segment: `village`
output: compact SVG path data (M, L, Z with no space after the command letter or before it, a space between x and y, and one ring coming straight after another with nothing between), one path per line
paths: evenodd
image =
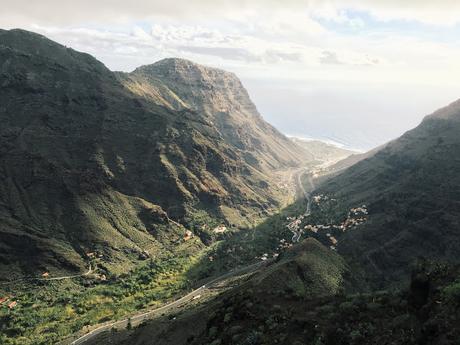
M366 222L369 213L366 204L358 207L352 208L348 211L346 219L339 223L335 223L331 222L327 224L306 224L302 226L302 224L306 218L311 214L307 213L294 217L287 217L288 224L286 226L293 234L291 242L294 243L299 242L305 231L310 232L316 237L326 231L325 236L327 238L330 250L336 250L339 242L336 236L342 232L344 232L360 225ZM329 201L336 201L336 199L331 198L326 195L320 194L312 197L313 203L318 207L321 203ZM337 233L335 236L331 233Z

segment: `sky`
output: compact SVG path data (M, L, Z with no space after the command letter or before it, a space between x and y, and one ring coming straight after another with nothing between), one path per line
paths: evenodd
M234 72L239 76L264 118L286 134L332 141L360 150L367 150L393 139L415 126L427 115L460 97L460 0L251 0L91 0L68 1L64 0L0 0L0 29L21 28L41 33L58 42L93 55L113 70L130 71L141 65L152 63L166 57L179 57Z

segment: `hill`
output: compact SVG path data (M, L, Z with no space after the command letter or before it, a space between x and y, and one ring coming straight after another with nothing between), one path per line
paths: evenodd
M440 344L456 344L460 334L458 320L459 297L458 267L439 266L426 263L414 270L410 283L399 291L377 291L369 293L323 295L314 299L300 299L284 293L275 296L254 285L255 276L247 283L239 288L225 293L209 303L179 313L172 317L165 317L143 324L134 329L102 334L86 343L89 344L109 343L114 344L150 344L153 338L157 344L195 345L208 344L215 345L248 344L320 344L324 345L391 344L399 345Z
M369 212L364 223L340 234L338 249L341 254L349 259L370 281L372 285L383 286L408 279L412 263L419 257L445 261L458 262L460 238L458 230L460 215L460 179L457 172L460 168L460 162L457 157L460 150L460 102L458 101L425 118L421 124L401 137L389 143L369 157L348 168L326 182L316 191L316 195L326 195L335 202L327 201L331 216L345 219L349 209L365 205Z

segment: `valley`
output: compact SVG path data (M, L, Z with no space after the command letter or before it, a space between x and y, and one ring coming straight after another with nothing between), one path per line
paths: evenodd
M460 285L459 280L460 170L460 100L426 116L418 126L398 138L367 153L358 153L315 140L290 139L264 120L238 77L233 73L178 58L168 58L125 72L113 72L91 55L76 51L28 30L0 30L0 296L0 343L7 345L87 344L224 345L263 345L454 344L460 335Z
M249 270L253 272L269 262L261 251L267 251L267 244L270 248L279 245L271 238L265 239L268 228L262 231L257 227L238 232L234 230L207 248L201 246L197 236L175 248L174 256L170 254L147 260L132 271L117 277L101 278L105 271L98 270L98 264L103 264L103 259L93 258L90 262L91 270L78 275L55 276L23 278L15 281L3 282L1 287L2 295L8 296L19 304L12 310L2 309L3 318L8 326L6 333L23 332L24 337L17 337L17 341L23 344L39 342L48 343L64 338L63 344L81 344L114 327L122 331L127 326L128 316L133 327L145 321L166 314L173 314L188 306L195 296L200 295L199 303L206 301L205 297L216 285L220 285L219 294L235 286L235 281L229 279L240 275L247 276ZM282 182L299 195L308 195L307 191L299 186L300 176L306 170L302 168L291 172L286 171L283 175L292 179ZM235 251L244 251L247 255L237 260L233 260ZM180 298L197 284L199 288ZM76 335L72 339L66 336L74 331ZM258 247L262 239L268 243ZM286 235L286 246L291 237ZM35 292L39 285L41 291ZM234 251L229 255L229 249ZM196 254L190 257L191 252ZM211 296L216 294L211 291Z
M458 219L455 207L443 208L437 201L456 203L456 193L452 191L449 199L437 196L436 201L426 197L426 179L443 178L453 171L448 153L458 150L458 138L453 134L458 124L458 101L428 117L421 125L378 151L367 156L338 176L332 165L330 177L321 176L315 169L308 174L299 169L292 175L302 198L257 227L251 234L240 233L224 242L212 254L213 264L224 270L235 264L254 259L268 263L259 269L246 281L199 305L181 310L171 319L166 316L149 321L136 329L105 333L94 339L90 344L105 342L147 344L150 336L155 336L159 344L233 344L237 342L248 344L342 344L374 344L378 343L409 344L455 343L459 336L458 314L458 264L451 254L459 237L454 228ZM444 234L453 242L445 244L447 251L440 253L437 245L446 238L429 241L439 229L431 217L442 214ZM430 170L430 177L423 169L409 180L399 169L415 172L413 164ZM443 188L445 182L452 188L457 188L455 176L429 185ZM411 191L409 195L400 195L407 187L400 186L397 193L392 188L394 183L407 184ZM439 175L432 162L435 154L437 163L449 168ZM421 143L425 146L435 145L431 150L420 148ZM402 230L395 235L393 227ZM309 179L317 175L313 185ZM421 208L431 211L417 213ZM433 136L433 131L442 137Z
M308 151L283 135L264 121L235 75L180 59L167 59L136 69L132 74L112 72L91 56L60 45L42 36L22 30L0 30L1 100L0 118L4 125L0 130L0 221L0 271L3 277L0 282L0 342L7 344L51 344L62 340L73 334L82 334L107 323L120 322L131 315L172 302L202 282L238 273L267 261L264 252L280 243L269 236L266 221L299 198L307 195L301 184L302 173L328 161L335 161L337 152L329 145L318 143ZM247 247L245 254L238 256Z

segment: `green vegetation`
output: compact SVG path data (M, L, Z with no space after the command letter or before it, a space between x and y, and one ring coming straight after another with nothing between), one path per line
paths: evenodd
M268 285L257 274L245 284L227 293L201 310L197 309L178 317L178 323L187 324L199 318L205 318L199 329L184 331L182 339L177 341L177 345L190 345L213 344L226 345L237 344L254 344L269 345L273 344L360 345L390 344L395 345L444 344L457 344L460 336L460 327L458 327L460 299L457 294L460 268L437 263L422 261L413 272L410 287L400 290L379 290L367 293L345 293L341 290L326 294L312 296L306 299L294 293L282 293L277 295L271 292L278 286ZM154 323L149 328L135 330L129 339L134 343L159 326ZM177 330L174 326L165 327L161 333L165 338ZM321 253L321 249L312 245L311 249L312 255ZM163 340L158 338L158 345L167 345ZM111 339L114 344L120 344L115 337ZM286 280L286 276L280 275L278 280ZM310 273L310 278L319 276Z
M443 289L443 297L450 302L452 302L458 304L460 301L460 281L455 281L455 282L447 286Z
M207 256L203 256L201 262L194 268L193 272L195 275L204 277L218 274L229 270L236 267L246 265L260 259L264 253L274 253L279 252L280 239L285 239L289 242L293 234L286 227L287 222L286 217L300 214L304 212L306 206L304 201L300 201L285 208L277 214L269 218L258 225L251 228L244 228L237 231L230 231L217 239L220 239L210 247ZM212 257L212 261L208 258Z
M158 306L168 300L192 288L193 281L184 274L200 259L198 254L192 255L188 252L170 254L160 259L150 259L130 273L111 277L105 282L99 282L90 278L83 278L78 281L45 281L36 286L26 285L20 287L16 286L12 292L19 290L14 299L18 302L18 306L9 311L5 306L0 309L0 343L7 345L26 345L51 344L63 339L70 334L82 330L87 326L123 318L132 313L150 307Z
M0 176L0 275L11 282L24 278L37 277L46 272L51 277L77 274L87 269L90 254L98 253L97 270L93 274L72 280L34 282L30 278L0 293L13 295L19 304L10 310L2 306L0 310L1 344L40 344L51 343L86 326L126 316L137 310L156 305L188 289L196 280L219 272L222 267L210 260L206 245L219 250L223 241L237 236L234 229L240 226L248 227L258 223L285 205L293 195L274 171L295 168L311 156L263 120L235 74L176 59L167 59L128 74L112 72L90 55L78 52L31 32L0 29L0 65L4 65L0 97ZM223 222L229 229L218 235L212 230ZM249 262L250 257L241 259L241 263Z

